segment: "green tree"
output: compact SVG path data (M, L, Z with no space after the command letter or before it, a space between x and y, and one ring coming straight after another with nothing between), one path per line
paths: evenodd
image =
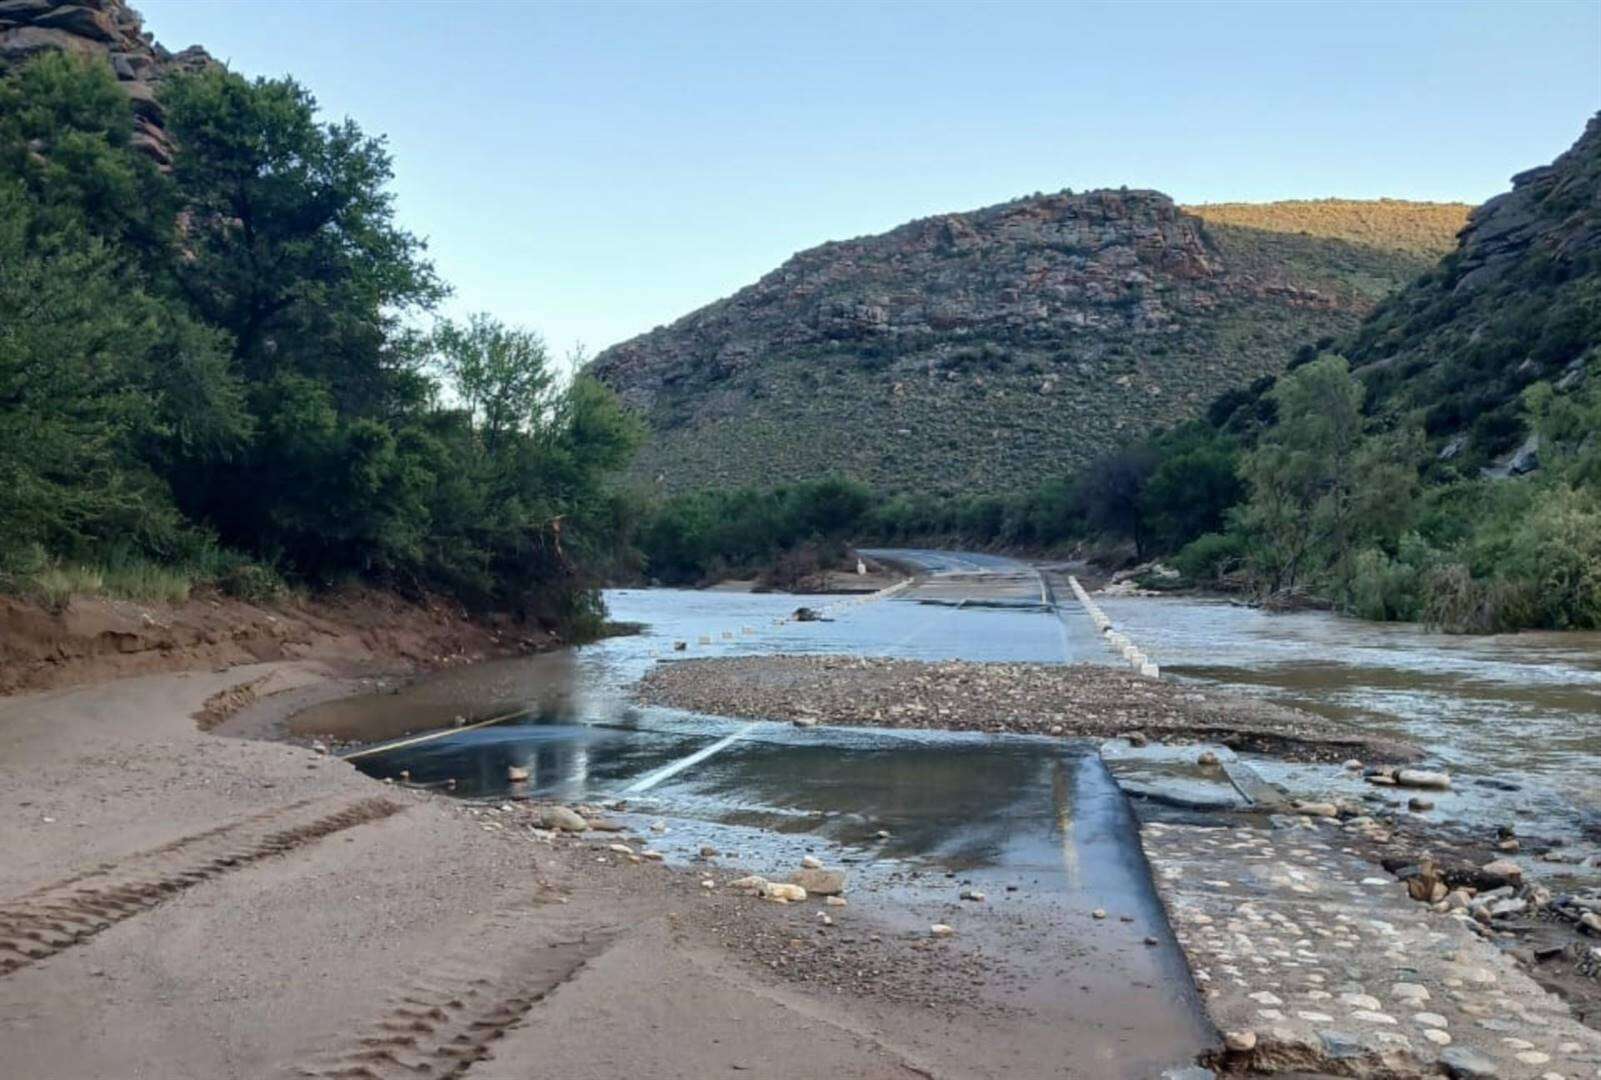
M105 63L53 52L43 54L0 79L0 175L10 176L21 188L30 207L26 239L37 250L76 243L81 238L102 239L113 253L150 271L164 265L171 244L175 207L171 186L146 157L129 149L134 119L129 100Z
M1283 377L1270 394L1277 406L1277 424L1262 436L1256 448L1244 460L1242 472L1251 492L1239 521L1255 542L1255 569L1268 591L1291 590L1347 552L1351 541L1356 457L1362 434L1362 386L1351 376L1345 359L1327 354Z
M368 136L352 121L318 123L315 98L290 78L250 81L230 72L213 69L168 80L161 91L169 128L181 147L172 176L188 219L178 276L186 295L203 318L233 335L235 355L248 379L264 382L284 367L328 382L342 410L371 411L386 393L383 345L406 309L431 306L445 293L417 238L396 224L391 193L392 164L382 139Z
M474 425L480 430L488 455L493 456L508 434L519 431L528 432L544 424L552 407L555 381L544 340L533 331L506 326L485 313L472 315L464 325L442 319L433 337L440 368Z
M1185 425L1152 441L1159 461L1140 494L1141 514L1149 532L1165 550L1175 551L1204 534L1219 532L1223 528L1228 511L1240 501L1246 489L1239 475L1239 454L1233 441L1198 422Z
M132 107L104 64L48 53L0 78L0 489L0 548L27 548L84 559L109 546L154 552L171 551L185 529L169 498L166 471L175 458L211 460L237 449L250 432L239 385L227 367L225 337L189 318L182 304L163 294L162 260L170 256L173 221L167 183L131 145Z

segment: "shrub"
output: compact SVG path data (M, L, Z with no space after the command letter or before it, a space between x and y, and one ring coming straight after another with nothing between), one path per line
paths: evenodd
M1245 540L1235 532L1205 534L1186 545L1172 560L1174 567L1187 577L1197 581L1214 581L1242 564L1248 551Z

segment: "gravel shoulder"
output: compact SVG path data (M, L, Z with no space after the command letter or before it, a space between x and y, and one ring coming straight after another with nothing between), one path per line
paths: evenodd
M639 684L636 695L643 702L719 715L800 722L900 728L927 728L1101 739L1136 733L1166 743L1220 743L1240 751L1268 753L1294 760L1336 762L1353 757L1372 762L1403 762L1421 758L1420 750L1402 741L1354 733L1329 720L1264 701L1212 692L1197 692L1169 682L1145 679L1104 666L916 661L830 656L787 655L688 660L657 664Z

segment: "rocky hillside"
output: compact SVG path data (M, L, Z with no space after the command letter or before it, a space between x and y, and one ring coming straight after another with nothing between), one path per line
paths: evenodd
M1380 416L1420 412L1443 461L1453 461L1470 474L1487 465L1510 466L1526 436L1519 395L1530 383L1548 381L1559 394L1580 389L1601 354L1601 116L1592 117L1577 142L1548 166L1531 169L1512 178L1512 189L1475 210L1457 248L1434 269L1382 305L1345 347L1380 407ZM1527 457L1519 471L1535 463Z
M134 145L163 166L171 164L173 148L165 130L155 90L165 76L174 71L191 70L214 62L198 45L172 54L143 29L141 15L121 0L82 0L78 3L64 3L59 0L0 0L0 73L40 53L55 50L106 61L135 104Z
M883 235L831 243L800 253L753 285L675 322L599 354L592 370L646 417L653 432L637 470L644 479L668 490L794 479L836 471L892 489L1018 489L1161 424L1193 416L1220 391L1282 368L1301 344L1352 331L1380 298L1424 270L1449 249L1467 209L1385 202L1385 220L1404 223L1402 243L1381 243L1368 203L1322 203L1320 230L1305 228L1304 215L1266 213L1245 222L1234 211L1190 213L1155 191L1107 190L1030 197L981 210L914 221Z

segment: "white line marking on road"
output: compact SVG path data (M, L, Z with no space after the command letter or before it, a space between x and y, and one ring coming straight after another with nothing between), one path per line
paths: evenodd
M752 721L729 735L683 758L646 775L622 790L621 794L633 794L644 791L690 767L710 757L743 737L763 721Z

